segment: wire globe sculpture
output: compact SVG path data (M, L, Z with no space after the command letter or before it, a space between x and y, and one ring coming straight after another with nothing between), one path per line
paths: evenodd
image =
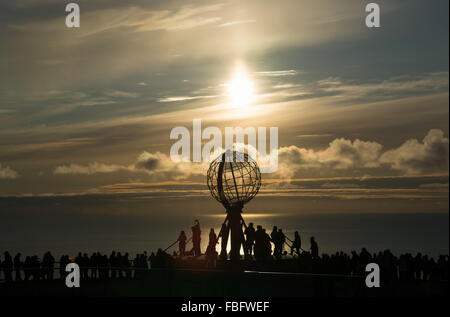
M235 151L227 151L219 156L211 163L207 173L207 184L212 196L227 208L240 205L241 206L254 198L258 192L261 186L261 174L257 163L248 154Z

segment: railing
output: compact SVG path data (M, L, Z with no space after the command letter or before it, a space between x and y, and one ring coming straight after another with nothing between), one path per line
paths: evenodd
M142 267L132 266L128 267L118 266L119 267L113 266L92 266L84 267L80 266L80 273L83 277L87 273L87 278L98 279L100 274L99 274L101 270L106 271L105 278L112 278L113 272L120 276L125 275L126 278L127 272L129 272L129 277L135 278L136 271L145 271L150 269L150 265L148 265L148 268ZM66 276L65 267L58 266L50 267L45 267L41 266L37 267L21 268L19 270L21 279L19 281L24 281L25 276L29 276L31 281L35 279L42 280L47 280L42 277L46 277L50 271L51 273L52 279L62 279L61 273L64 273L64 278ZM0 268L0 282L5 282L5 277L4 268ZM17 269L12 267L11 272L12 280L16 282L16 275ZM60 262L55 262L55 264L60 264Z

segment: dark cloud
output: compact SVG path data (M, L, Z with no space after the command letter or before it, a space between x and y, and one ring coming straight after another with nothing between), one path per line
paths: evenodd
M139 156L137 161L135 165L137 169L143 169L147 170L152 171L156 170L160 164L160 159L161 158L156 155L145 152Z

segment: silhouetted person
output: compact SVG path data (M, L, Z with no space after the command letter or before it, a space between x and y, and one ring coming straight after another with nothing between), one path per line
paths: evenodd
M200 225L198 220L195 220L195 224L194 225L191 229L192 229L192 234L193 248L194 256L198 256L201 255L201 250L200 246L201 240L201 232Z
M422 270L422 255L419 251L414 259L413 263L414 269L414 279L417 280L421 280Z
M277 240L277 256L280 260L283 253L284 243L285 245L286 239L284 233L283 234L281 227L278 231L276 238Z
M248 227L246 228L244 233L246 237L245 243L246 247L245 246L246 254L246 255L251 256L253 252L253 247L255 243L255 236L256 230L255 232L254 226L252 222L250 222Z
M311 255L313 259L315 259L319 258L319 248L317 242L316 242L314 237L311 237L310 239L311 247L310 245Z
M271 255L272 254L271 237L267 234L265 229L262 229L263 235L263 257L264 260L268 259Z
M440 255L436 264L439 276L438 277L439 280L446 280L448 281L449 270L448 261L448 256L442 255Z
M210 229L209 238L209 242L208 246L212 246L211 247L215 252L216 248L217 240L217 236L213 228Z
M23 264L24 274L24 280L27 281L31 278L31 274L32 267L31 258L30 256L26 256L25 260Z
M301 241L301 239L298 231L295 231L294 238L294 240L291 246L291 249L290 254L293 255L294 250L296 251L297 255L300 255Z
M70 260L68 255L62 255L60 259L59 267L60 277L61 279L65 279L65 278L67 274L65 271L66 266L70 263Z
M21 257L21 253L17 253L15 257L14 258L14 263L15 277L15 281L21 281L22 279L21 274L22 266Z
M255 258L257 261L261 261L263 257L264 249L264 235L263 230L261 225L258 225L256 230L255 233L255 239L254 252Z
M154 252L151 252L150 257L149 255L150 268L153 268L158 267L154 265L155 260L156 258L156 254L155 256Z
M149 258L146 251L145 250L142 256L142 268L147 269L149 268L148 262Z
M181 231L179 236L177 240L179 243L179 255L182 256L185 254L186 242L187 238L185 232L183 231Z
M34 281L40 280L41 276L41 264L39 260L38 256L32 256L30 259L30 267L31 275Z
M42 278L46 280L52 280L53 278L53 273L55 261L54 257L53 257L49 251L44 254L42 262Z
M360 259L363 267L364 267L364 271L366 266L366 265L371 262L372 258L370 253L368 252L366 248L362 248L360 255Z
M106 255L101 255L100 259L99 268L99 275L100 279L104 280L109 278L110 277L109 273L110 263L107 255L105 254Z
M274 247L273 251L273 255L278 259L281 252L280 243L280 237L277 226L274 226L272 231L270 235L271 242L273 243Z
M275 243L276 237L277 239L278 230L277 226L273 226L272 233L271 231L270 237L272 242Z
M73 261L77 264L78 264L78 265L80 269L80 278L82 278L81 272L83 271L81 269L82 267L83 258L82 260L82 254L83 253L79 252L76 257L75 257Z
M122 252L118 252L116 256L116 266L118 267L117 272L118 270L118 277L121 278L123 277L124 264L123 263L123 257L121 253Z
M215 265L217 258L216 246L217 242L217 236L215 233L213 228L211 228L209 235L209 241L208 246L206 252L207 267L215 267Z
M94 279L98 277L98 258L97 253L93 253L90 258L89 260L91 273L91 278L95 278Z
M127 253L125 253L122 260L125 274L125 277L129 279L130 277L131 279L131 263L129 259L129 254Z
M109 264L111 268L111 278L117 278L117 261L116 252L114 251L113 250L109 258Z
M5 281L6 283L12 282L12 281L13 261L11 256L8 251L5 251L4 254L4 260L2 263L2 267L4 275Z

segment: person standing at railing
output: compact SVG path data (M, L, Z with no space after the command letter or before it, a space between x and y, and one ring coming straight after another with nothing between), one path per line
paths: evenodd
M23 264L24 276L24 280L27 281L30 279L31 275L31 258L30 256L26 256L25 260Z
M13 261L11 256L8 251L5 251L4 254L4 260L1 265L3 270L5 280L7 283L12 282L12 281Z
M15 281L21 281L22 279L21 274L22 266L21 257L21 253L17 253L15 257L14 258L14 263L15 277Z
M254 226L252 222L250 222L248 228L247 226L244 232L244 233L246 237L245 243L246 247L245 249L246 251L246 256L251 256L253 252L253 248L255 241L255 231Z
M70 262L69 256L67 255L62 255L59 262L59 270L60 278L64 280L67 274L65 270L65 268Z
M111 278L117 278L117 268L116 270L117 263L116 259L117 259L115 250L114 252L113 250L109 258L109 264L111 268Z
M124 266L125 272L125 277L129 279L130 277L131 279L131 263L129 259L129 254L127 253L125 253L123 259Z
M48 280L53 280L53 273L55 261L54 257L51 255L50 251L49 251L44 254L42 262L42 275L43 279Z

